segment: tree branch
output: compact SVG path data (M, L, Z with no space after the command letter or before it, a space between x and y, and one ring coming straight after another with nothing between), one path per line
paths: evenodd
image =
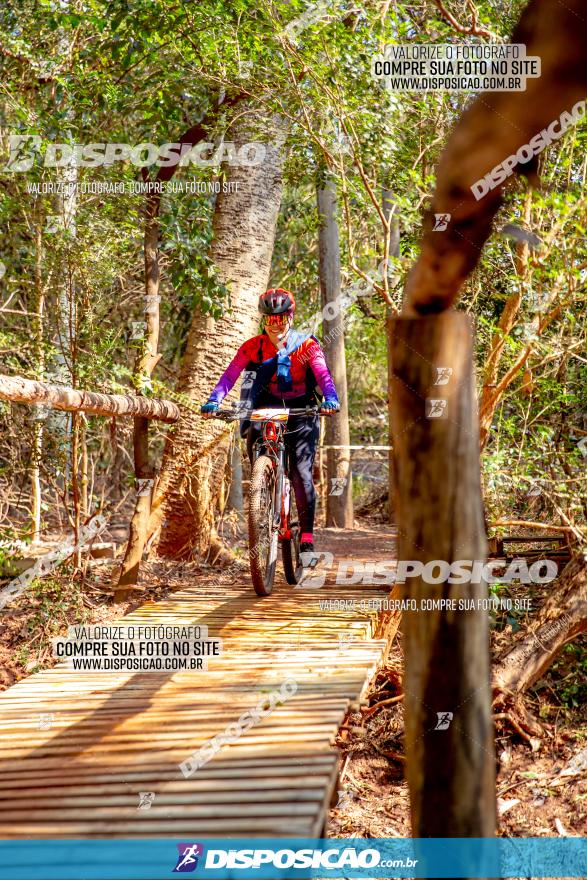
M471 26L462 25L443 4L442 0L434 0L435 4L442 16L458 33L468 35L481 36L490 39L496 39L496 34L483 27L478 27L478 12L472 0L467 0L467 4L471 12Z

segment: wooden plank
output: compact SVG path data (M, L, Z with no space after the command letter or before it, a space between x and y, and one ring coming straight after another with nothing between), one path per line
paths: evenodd
M195 777L180 781L181 783L206 785L215 790L226 784L233 784L237 788L243 783L254 787L258 783L262 787L269 785L273 781L283 780L285 786L290 776L295 779L328 775L337 761L335 754L320 754L313 763L311 754L302 759L285 753L284 757L265 753L260 757L239 758L228 762L217 759L201 768ZM113 784L138 782L143 785L145 780L157 780L163 784L167 784L166 780L178 780L177 765L154 763L148 764L139 769L129 768L122 774L111 769L101 771L99 766L73 763L64 777L63 765L49 767L42 765L31 767L32 761L24 762L22 770L3 772L0 782L0 791L14 789L37 788L40 776L52 786L82 785L91 780L93 785Z
M174 781L163 782L155 775L150 778L158 783L157 796L162 798L168 793L172 793L176 802L197 802L199 798L223 801L234 796L234 802L246 801L251 791L261 791L265 799L278 800L283 799L283 791L300 791L300 797L312 799L323 794L323 783L327 776L318 774L312 776L310 788L306 780L300 781L298 777L272 777L259 780L241 780L225 779L211 787L210 779L197 779L197 773L195 778L178 778ZM35 798L35 804L44 803L53 803L53 798L59 798L60 804L72 802L79 803L89 797L95 803L96 797L111 799L122 797L118 792L138 792L144 790L144 781L132 783L124 781L114 782L110 780L100 785L77 783L73 786L69 777L62 786L54 786L6 789L0 793L0 810L11 808L6 801ZM132 802L136 807L136 798L133 794Z
M360 704L369 678L383 655L390 616L357 607L365 597L388 598L380 588L356 589L327 584L324 591L294 591L280 583L269 600L262 602L241 584L223 584L212 588L196 582L160 603L148 602L116 624L143 626L206 624L211 636L223 639L223 654L210 660L208 671L145 673L75 671L61 664L23 680L0 695L0 836L7 838L37 837L230 836L319 836L337 780L338 755L331 745L347 709ZM276 689L287 678L295 678L298 688L294 695L186 779L178 764L257 704L260 694ZM355 610L321 611L321 598L354 600ZM154 791L155 799L149 810L138 810L139 791ZM49 730L39 730L39 715L51 713L54 719Z

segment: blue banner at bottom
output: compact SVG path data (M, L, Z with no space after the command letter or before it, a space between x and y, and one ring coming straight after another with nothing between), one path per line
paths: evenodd
M198 880L224 880L228 878L276 878L404 878L587 878L587 838L407 839L308 839L264 838L234 839L220 838L172 840L157 839L66 840L0 840L0 880L167 880L183 874Z

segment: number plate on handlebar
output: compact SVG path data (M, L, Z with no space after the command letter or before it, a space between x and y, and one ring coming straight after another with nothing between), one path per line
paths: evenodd
M289 409L280 409L264 408L262 409L254 410L250 417L251 421L265 421L269 420L276 421L287 421L289 414Z

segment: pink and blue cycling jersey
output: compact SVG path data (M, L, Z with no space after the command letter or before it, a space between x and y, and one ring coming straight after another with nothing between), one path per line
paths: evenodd
M308 388L308 368L312 371L318 386L327 401L338 401L335 386L328 368L322 348L314 337L309 336L289 355L288 364L291 375L291 389L284 391L279 388L277 378L277 368L266 384L266 390L273 397L286 400L307 396ZM209 400L220 403L232 388L244 369L251 365L258 365L278 357L278 351L267 335L263 333L248 340L241 346L211 393Z

